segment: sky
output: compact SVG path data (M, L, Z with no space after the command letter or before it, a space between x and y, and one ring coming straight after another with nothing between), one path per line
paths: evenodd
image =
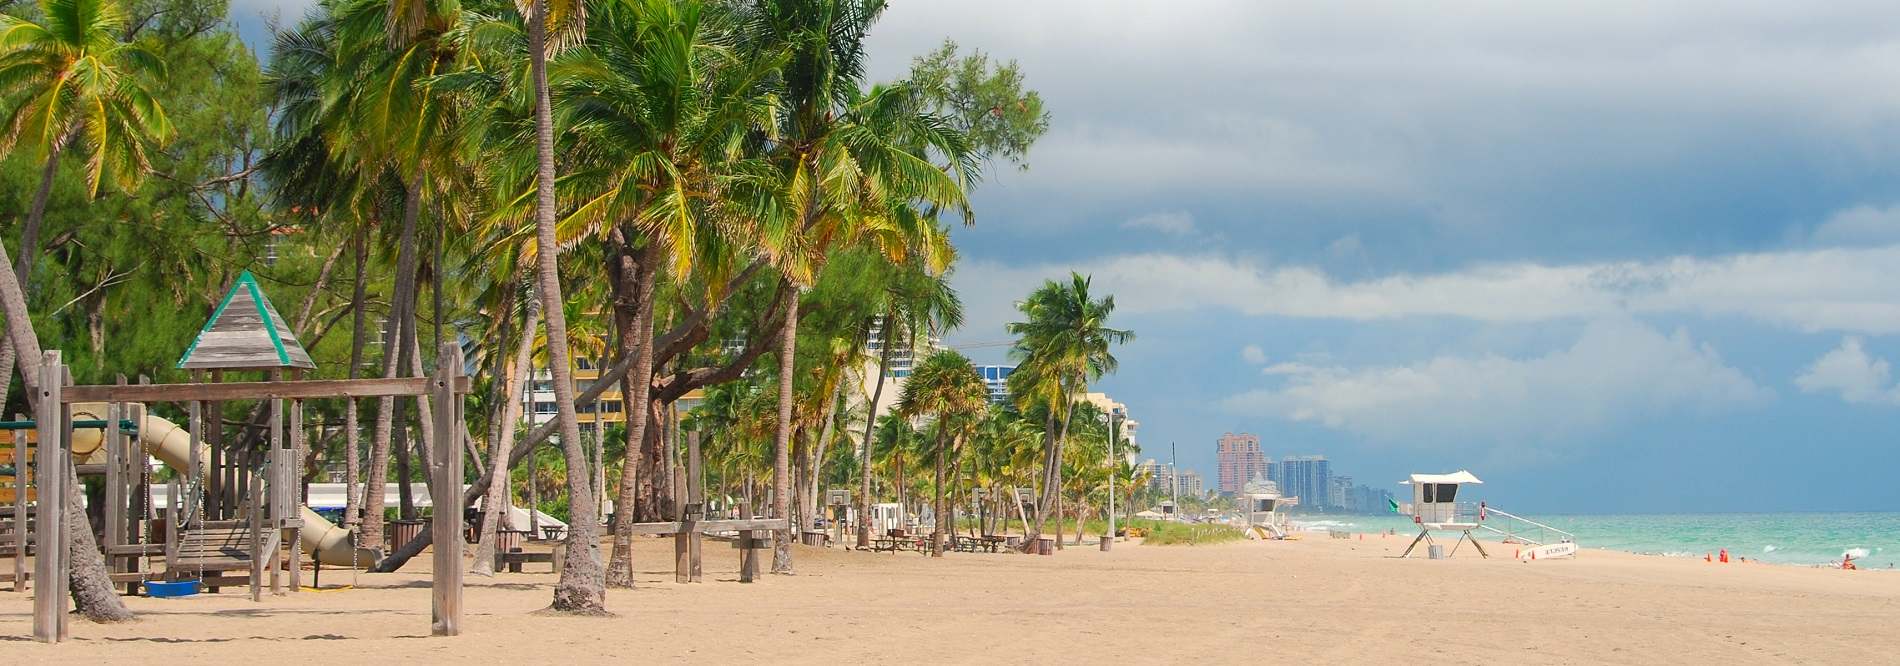
M1173 441L1183 466L1213 478L1215 441L1224 431L1256 433L1269 456L1326 454L1335 473L1397 492L1406 473L1469 469L1486 481L1482 496L1514 512L1707 512L1900 510L1900 375L1900 160L1900 5L1886 2L1560 2L1321 2L1069 0L895 0L870 37L873 79L891 81L945 38L1019 64L1053 116L1050 130L1028 155L1028 170L993 164L975 195L976 224L954 232L963 259L952 277L968 308L967 325L945 339L980 362L1005 362L1014 303L1043 280L1081 271L1118 305L1112 323L1138 336L1115 352L1121 369L1093 385L1129 406L1145 456L1166 459ZM232 13L250 37L267 16L297 17L302 4L237 0Z

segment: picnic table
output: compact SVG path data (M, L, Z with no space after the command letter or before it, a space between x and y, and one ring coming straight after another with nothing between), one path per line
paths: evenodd
M1006 540L1005 536L985 535L980 537L953 537L952 548L959 552L987 552L994 553L999 552Z
M909 536L881 536L872 538L871 550L875 552L896 552L902 550L912 550L922 553L927 552L927 544L921 537Z

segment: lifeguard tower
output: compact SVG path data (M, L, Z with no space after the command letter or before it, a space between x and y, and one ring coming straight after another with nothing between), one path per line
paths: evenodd
M1255 539L1286 539L1288 535L1285 515L1279 511L1297 500L1282 497L1274 481L1257 481L1245 485L1239 498L1248 536Z
M1480 527L1475 518L1469 520L1458 515L1456 500L1462 485L1483 483L1469 471L1461 470L1451 474L1414 474L1400 484L1413 486L1412 516L1421 529L1419 535L1399 557L1404 558L1409 556L1421 541L1431 546L1437 545L1430 534L1434 531L1458 531L1461 535L1451 551L1452 555L1468 539L1485 559L1488 555L1470 531Z

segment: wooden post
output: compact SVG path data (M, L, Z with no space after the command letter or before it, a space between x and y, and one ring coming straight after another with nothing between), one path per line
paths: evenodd
M101 444L106 454L105 471L105 504L103 513L105 522L105 537L100 549L104 554L108 572L115 573L122 571L122 558L112 554L112 548L125 543L124 534L126 496L122 486L125 482L124 463L125 452L121 451L119 420L121 407L119 403L108 402L103 416L107 423Z
M433 453L436 457L431 488L434 513L432 523L434 556L432 598L432 635L453 636L460 634L463 596L462 484L464 461L463 447L453 442L461 420L462 403L455 392L456 381L460 376L463 364L460 347L451 343L442 346L438 352L436 373L433 381L435 429L438 437Z
M204 402L201 408L201 421L203 429L200 435L200 441L206 442L209 455L209 468L201 482L201 513L206 520L220 520L225 518L225 495L227 491L226 475L227 469L223 447L221 413L221 402ZM222 372L212 372L210 381L217 382L222 380ZM202 382L204 375L203 371L194 371L195 379Z
M288 578L291 593L299 592L301 588L301 575L302 547L300 534L302 513L300 509L304 504L304 495L302 491L302 465L305 445L303 427L302 400L290 400L289 405L289 460L285 470L286 482L283 496L286 500L284 514L287 521L292 527L284 531L289 551Z
M257 484L249 484L246 494L246 515L249 527L249 550L251 558L251 569L249 582L251 597L254 602L261 602L264 575L263 525L260 489ZM246 469L240 478L249 477L249 472L251 453L245 452L241 461L241 466Z
M30 587L25 570L28 540L34 535L28 530L29 518L26 509L26 502L29 474L29 467L27 463L29 452L26 446L24 433L20 430L12 430L9 434L13 450L13 458L16 469L14 476L15 499L13 516L15 537L15 550L13 563L14 575L14 592L27 591Z
M183 507L181 486L175 477L167 482L168 493L167 502L167 517L164 555L166 563L165 576L167 580L177 580L180 576L173 564L177 557L179 538L184 522L181 518Z
M688 454L686 468L688 503L697 508L699 515L703 517L705 509L705 499L701 469L701 451L699 433L696 431L688 434ZM702 557L703 533L695 526L690 535L689 547L690 569L690 582L702 582Z
M280 399L268 400L269 423L266 476L258 481L267 481L269 493L267 503L269 528L272 535L271 544L276 545L281 543L286 517L286 464L284 426L284 401ZM269 574L272 596L283 596L285 592L282 569L279 564L280 554L277 548L270 548L264 553ZM271 377L274 382L282 379L281 371L272 371Z
M758 549L754 547L763 532L755 530L743 530L739 531L741 558L739 583L750 583L756 580L759 568ZM754 516L749 502L740 502L740 519L749 519Z
M679 526L675 535L675 553L676 583L690 583L692 564L690 550L691 536L698 531L699 507L693 504L687 499L684 484L684 470L674 465L674 482L673 486L675 503L679 508L678 516Z
M63 522L65 469L61 441L63 432L61 396L64 374L59 350L44 351L39 368L40 386L37 427L39 436L37 461L38 519L35 531L36 546L35 575L39 582L34 598L34 638L40 642L55 643L60 640L62 619L66 613L66 598L57 582L66 576L60 566L63 547L67 541Z

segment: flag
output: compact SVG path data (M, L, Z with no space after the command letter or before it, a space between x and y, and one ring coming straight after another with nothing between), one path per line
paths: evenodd
M1400 506L1394 499L1388 498L1389 510L1390 513L1396 514L1400 512Z

